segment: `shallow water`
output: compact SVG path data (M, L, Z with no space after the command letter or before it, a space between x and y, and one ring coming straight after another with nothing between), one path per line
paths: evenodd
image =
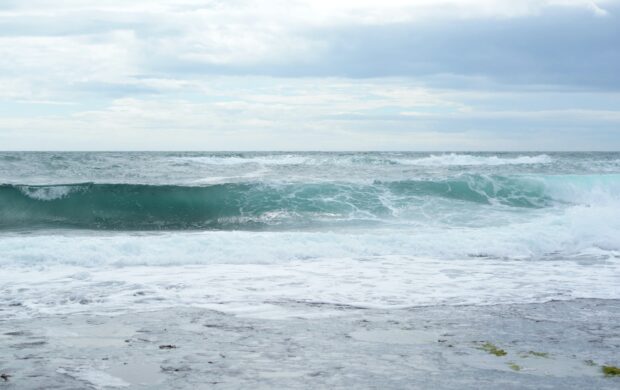
M132 389L259 388L402 389L406 388L463 389L527 389L553 388L570 389L617 389L620 378L604 377L602 365L619 365L617 325L620 318L620 300L575 300L540 304L476 306L438 306L399 310L363 309L347 306L282 303L273 305L284 312L300 311L305 314L285 319L252 318L210 310L180 307L157 311L94 316L91 312L68 316L56 315L12 321L0 320L0 371L11 376L1 386L11 389L32 388L59 388ZM505 355L497 356L481 348L487 342L504 350ZM113 343L91 344L94 332ZM92 326L96 331L83 332Z

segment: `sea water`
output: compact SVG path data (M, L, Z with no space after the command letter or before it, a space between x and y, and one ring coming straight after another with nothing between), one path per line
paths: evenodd
M620 153L324 153L68 152L64 153L2 152L0 160L0 304L21 309L3 312L9 317L78 312L113 313L181 306L210 308L247 316L276 318L309 315L305 308L321 303L390 309L425 305L523 303L582 298L620 298Z

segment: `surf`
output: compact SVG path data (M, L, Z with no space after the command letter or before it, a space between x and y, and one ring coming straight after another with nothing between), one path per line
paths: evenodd
M60 185L24 185L8 184L0 185L0 229L62 228L106 230L259 230L264 228L295 229L320 225L326 221L340 221L355 222L362 225L418 218L420 213L412 212L424 208L439 220L446 214L456 215L474 211L519 213L531 209L542 209L574 205L592 205L598 202L617 202L620 191L620 175L612 174L590 175L500 175L461 174L450 177L388 181L376 180L366 184L341 182L282 183L243 182L196 186L131 184L79 183Z

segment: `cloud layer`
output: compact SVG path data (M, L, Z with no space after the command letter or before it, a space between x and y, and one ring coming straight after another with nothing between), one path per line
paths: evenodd
M5 1L0 4L0 149L225 149L229 150L320 149L510 150L515 149L620 149L620 4L617 0L597 1L568 0L544 1L456 0L260 1L90 1L70 0L53 3L35 0L27 2Z

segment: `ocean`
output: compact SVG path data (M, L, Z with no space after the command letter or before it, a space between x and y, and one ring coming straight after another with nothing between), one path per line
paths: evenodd
M616 388L616 382L606 372L617 365L618 323L620 319L620 153L297 153L65 152L1 152L0 165L0 381L11 388L178 389L213 388L383 388L387 389Z
M200 307L264 318L285 318L304 314L311 305L328 304L387 309L437 305L484 305L506 303L531 303L582 298L620 299L620 153L334 153L254 152L232 153L166 152L4 152L0 154L0 303L20 308L4 312L7 317L30 318L51 313L120 313L176 307Z

